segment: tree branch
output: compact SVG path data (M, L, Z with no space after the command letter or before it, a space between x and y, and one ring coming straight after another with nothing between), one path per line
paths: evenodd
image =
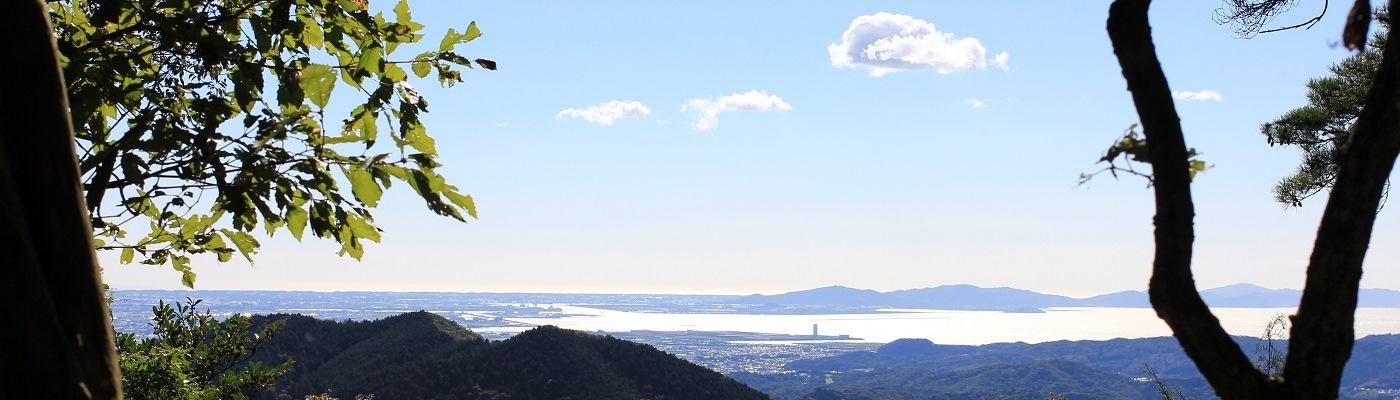
M1355 132L1343 147L1339 170L1320 224L1307 271L1307 279L1299 309L1294 321L1284 378L1292 388L1313 398L1336 398L1343 368L1350 355L1354 339L1354 317L1363 262L1386 183L1400 150L1400 89L1400 49L1396 30L1392 29L1377 73L1361 113L1354 126ZM1400 5L1398 1L1390 1L1391 10Z
M1150 300L1159 317L1167 323L1180 343L1219 396L1230 399L1260 398L1271 388L1266 378L1253 367L1248 358L1224 330L1197 292L1190 267L1194 235L1193 228L1194 208L1191 196L1188 157L1183 135L1167 81L1155 52L1148 20L1149 0L1116 0L1110 8L1107 29L1115 52L1134 102L1149 148L1149 159L1152 165L1156 211L1154 219L1155 256L1149 290Z
M1302 27L1305 29L1310 29L1319 22L1325 15L1329 6L1329 1L1325 0L1321 11L1315 16L1303 22L1288 26L1264 30L1259 31L1259 33L1270 33Z

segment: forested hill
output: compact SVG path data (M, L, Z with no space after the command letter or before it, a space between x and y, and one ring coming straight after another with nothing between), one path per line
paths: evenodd
M291 356L295 365L272 392L262 398L301 398L308 394L329 393L345 398L368 393L383 399L612 399L700 400L705 399L768 399L765 395L720 374L688 362L647 345L548 326L532 329L503 341L489 341L436 314L419 311L375 321L327 321L299 315L280 314L254 317L255 328L281 320L286 326L250 359L273 364Z
M782 400L878 400L975 399L1044 399L1052 392L1078 400L1103 399L1160 399L1155 383L1148 381L1145 368L1150 368L1170 387L1191 399L1216 397L1173 337L1094 341L1058 341L1034 344L1002 343L977 346L939 345L924 339L900 339L872 351L860 351L822 358L795 361L784 365L791 373L770 375L734 374L736 378ZM1344 399L1396 399L1400 389L1400 335L1371 335L1357 340L1344 373L1340 397ZM1252 357L1261 357L1258 338L1235 337L1243 350Z

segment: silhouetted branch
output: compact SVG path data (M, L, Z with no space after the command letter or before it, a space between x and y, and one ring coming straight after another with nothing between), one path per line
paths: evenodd
M1320 12L1311 18L1302 22L1287 26L1267 29L1262 29L1278 15L1291 10L1297 0L1227 0L1227 5L1217 9L1214 18L1217 23L1233 25L1235 33L1242 37L1251 37L1257 34L1275 32L1299 28L1309 29L1321 21L1326 14L1329 7L1329 0L1323 0L1323 5Z
M1179 120L1168 84L1156 54L1148 21L1149 0L1116 0L1109 9L1108 33L1141 122L1148 146L1148 157L1152 166L1156 211L1154 218L1155 253L1149 291L1150 300L1159 317L1167 323L1187 354L1222 398L1235 399L1258 398L1272 389L1264 376L1255 369L1249 359L1224 330L1197 292L1191 270L1194 208L1191 196L1188 154Z

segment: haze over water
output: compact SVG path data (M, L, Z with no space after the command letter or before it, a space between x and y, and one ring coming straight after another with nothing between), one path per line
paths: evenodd
M576 306L559 305L566 316L550 318L508 318L513 321L537 325L551 325L586 331L622 332L634 330L679 331L738 331L783 334L811 334L812 324L817 324L820 335L845 335L871 342L887 342L902 338L926 338L936 343L976 345L1003 342L1022 342L1035 343L1059 340L1099 340L1169 336L1171 332L1151 308L1049 308L1043 313L1018 313L994 311L914 310L887 311L865 314L775 315L755 314L691 314L618 311ZM1259 337L1274 316L1292 313L1293 308L1215 308L1214 312L1228 332L1234 335ZM1400 308L1361 308L1356 311L1356 337L1378 334L1400 333ZM525 328L477 328L484 332L506 332L526 329Z

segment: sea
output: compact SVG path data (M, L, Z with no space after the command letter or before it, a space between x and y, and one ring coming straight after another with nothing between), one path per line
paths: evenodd
M782 309L747 313L745 308L731 303L736 297L681 295L513 294L479 293L208 291L115 290L112 316L116 330L147 335L152 304L202 298L201 308L218 315L292 313L336 320L378 319L420 309L440 314L490 338L503 338L536 326L549 325L590 332L615 333L638 331L688 332L746 332L845 342L883 343L902 338L924 338L940 344L975 345L1006 342L1037 343L1060 340L1098 340L1170 336L1170 331L1151 308L1051 308L1014 312L969 310L810 308L784 313ZM1272 319L1295 312L1292 308L1213 308L1213 312L1230 334L1260 337ZM1400 308L1361 308L1356 311L1355 331L1357 336L1400 333Z
M1009 342L1037 343L1061 340L1099 340L1171 336L1170 328L1149 308L1049 308L1040 313L952 310L885 310L856 314L699 314L617 311L597 308L559 305L563 315L531 318L517 318L513 320L530 325L551 325L583 331L622 332L637 330L664 331L734 331L797 335L811 333L813 329L821 336L849 336L851 341L884 343L903 338L924 338L939 344L976 345ZM1212 310L1227 331L1233 335L1261 337L1272 319L1295 311L1289 308L1222 308ZM1364 308L1357 310L1355 327L1357 338L1375 334L1400 333L1400 308ZM528 327L475 328L482 332L520 332Z

